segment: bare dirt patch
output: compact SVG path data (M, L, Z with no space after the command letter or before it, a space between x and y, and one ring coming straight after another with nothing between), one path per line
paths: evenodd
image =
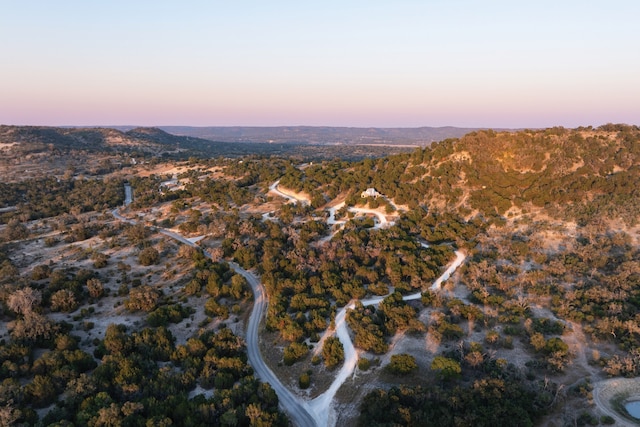
M294 394L310 400L316 397L328 389L335 375L339 371L339 366L331 370L327 369L322 362L316 365L311 364L311 360L315 350L310 350L308 354L303 358L290 366L286 366L283 362L283 352L288 343L282 340L277 332L260 332L260 350L263 357L268 366L276 375ZM307 389L301 389L298 382L300 375L306 372L311 372L311 386Z

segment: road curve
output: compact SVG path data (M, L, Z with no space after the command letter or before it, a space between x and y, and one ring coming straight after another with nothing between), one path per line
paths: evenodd
M266 312L267 304L266 292L263 286L255 276L242 268L234 262L229 262L230 267L245 278L250 285L254 294L254 306L248 322L246 340L248 358L256 374L261 380L270 384L278 396L281 407L290 417L296 427L317 427L316 421L309 411L307 403L297 399L279 380L266 364L260 353L258 342L258 333L260 322ZM157 227L159 232L188 246L199 247L195 243L190 241L178 233ZM118 209L114 209L111 214L117 219L134 225L136 221L124 217L120 214Z
M290 202L294 204L298 203L302 203L304 205L308 205L310 202L308 198L304 197L296 197L296 195L287 194L279 189L278 187L280 179L272 184L269 188L270 192L272 192L286 199Z
M264 287L257 278L257 277L242 268L234 262L229 262L230 267L245 278L252 288L254 295L254 306L247 326L246 339L248 357L251 364L257 375L261 380L269 383L278 396L281 406L288 413L295 426L301 426L316 427L316 421L309 411L308 405L297 398L285 387L266 364L260 353L258 334L260 322L266 312L267 304L266 293Z
M326 391L311 401L310 405L312 409L317 415L318 425L325 426L332 426L330 419L331 406L335 395L339 389L349 376L353 373L358 360L358 353L354 346L348 331L348 327L346 323L346 310L355 308L355 303L351 302L339 310L335 318L335 331L327 330L319 342L318 347L329 336L334 333L340 340L343 345L345 359L343 365L330 386ZM452 273L462 264L466 257L462 251L456 251L456 258L430 288L436 290L440 289L441 283L449 278ZM384 295L362 300L360 301L364 306L373 305L377 305L385 298L390 295ZM419 299L423 293L421 291L410 295L404 296L402 299L406 301Z
M627 427L637 426L638 424L626 419L614 409L611 401L616 397L621 395L630 397L640 395L640 380L637 378L614 378L595 382L592 394L594 402L600 410L611 417L616 421L616 425Z

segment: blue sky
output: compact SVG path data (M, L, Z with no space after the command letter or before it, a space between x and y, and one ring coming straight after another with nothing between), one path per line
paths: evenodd
M442 0L422 1L222 1L0 1L0 58L0 124L82 125L323 125L346 126L447 126L528 127L598 125L609 122L640 124L640 24L640 2L628 0L595 1L545 0L535 2Z

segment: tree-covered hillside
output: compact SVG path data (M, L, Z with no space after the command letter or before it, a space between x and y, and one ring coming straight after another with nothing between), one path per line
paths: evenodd
M509 217L544 207L547 214L584 223L596 217L619 218L628 224L636 223L640 202L638 192L640 177L640 130L636 126L606 125L596 129L582 128L571 130L560 128L512 133L507 132L481 131L471 133L459 139L449 139L415 151L411 154L364 160L357 164L334 163L326 165L315 165L303 171L291 169L281 182L285 185L314 195L320 193L331 199L342 192L352 196L347 202L355 203L360 192L369 187L373 187L400 205L406 204L412 208L420 205L441 211L455 211L467 217L479 213L486 217Z

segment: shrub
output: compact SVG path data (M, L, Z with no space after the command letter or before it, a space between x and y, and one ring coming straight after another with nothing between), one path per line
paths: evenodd
M202 287L201 283L196 279L193 279L187 283L184 287L184 290L185 294L190 295L195 295L199 293L201 291Z
M31 274L31 279L36 281L41 280L48 278L51 273L49 266L45 264L41 264L34 267Z
M444 380L447 380L459 377L462 371L460 364L456 360L441 356L436 356L433 361L431 365L432 370L437 372L439 377Z
M417 371L418 367L414 357L408 354L398 354L396 355L392 355L390 362L387 366L387 369L392 373L402 375L406 375L415 371Z
M51 247L55 246L58 242L58 239L57 239L53 237L47 237L44 239L44 243L46 247Z
M299 380L299 387L302 389L306 389L310 387L310 385L311 379L309 374L305 372L300 375Z
M100 280L96 278L91 278L86 282L87 289L91 298L100 298L104 293L104 286Z
M365 371L369 369L371 364L370 360L368 358L360 357L358 361L358 369Z
M122 283L119 287L118 292L118 296L125 296L129 294L129 288L127 284L126 283Z
M63 289L55 292L51 297L51 311L60 311L69 312L73 311L78 307L78 303L73 292L67 289Z
M303 358L307 354L309 350L307 346L303 343L294 342L287 346L284 350L283 358L284 360L284 364L288 366L293 365L297 361Z
M159 297L159 293L151 287L147 285L143 285L136 288L132 288L129 293L129 297L125 302L125 307L131 311L137 311L139 310L148 312L154 310L157 304Z
M220 317L226 320L229 316L229 310L226 306L221 304L214 298L209 298L205 304L205 313L210 316Z
M615 424L615 419L612 417L608 415L603 415L600 420L601 423L607 425L611 425Z
M107 265L108 259L109 258L106 254L98 253L93 256L92 255L93 262L93 266L96 268L103 268Z
M323 346L322 353L324 360L325 366L328 368L332 368L340 364L344 361L344 349L342 344L338 337L330 337L325 340Z
M139 263L144 266L147 266L155 264L159 261L159 252L155 248L151 247L147 247L140 251L138 258Z

